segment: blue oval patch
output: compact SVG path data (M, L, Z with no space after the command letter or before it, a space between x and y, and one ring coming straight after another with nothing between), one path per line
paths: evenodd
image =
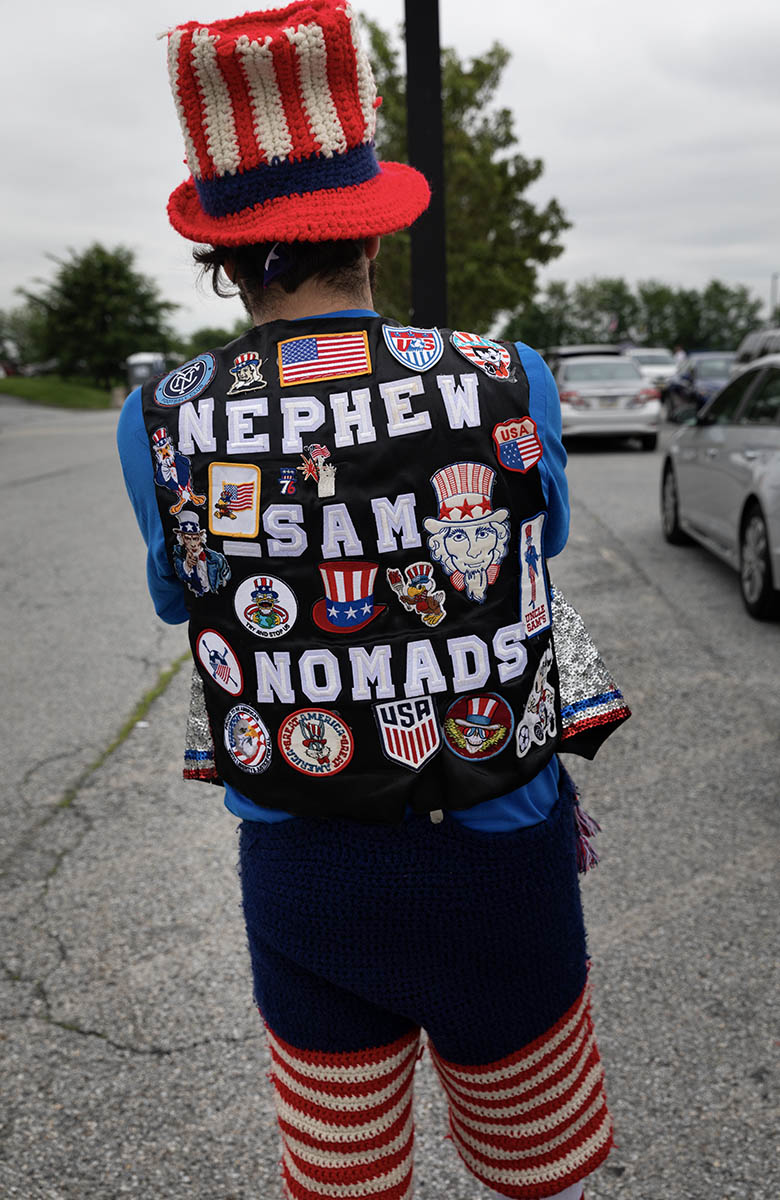
M216 360L213 354L206 352L173 371L157 384L154 398L157 405L164 407L176 406L199 395L211 382L216 372Z

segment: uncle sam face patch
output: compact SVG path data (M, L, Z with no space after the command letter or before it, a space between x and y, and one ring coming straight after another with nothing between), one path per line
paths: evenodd
M498 694L486 693L476 696L459 698L448 709L444 722L444 739L449 749L459 757L473 761L479 761L493 757L502 751L509 742L514 728L514 717L507 703Z
M213 380L216 370L216 360L213 354L207 351L166 376L157 384L154 395L155 403L163 407L172 407L177 406L200 395Z

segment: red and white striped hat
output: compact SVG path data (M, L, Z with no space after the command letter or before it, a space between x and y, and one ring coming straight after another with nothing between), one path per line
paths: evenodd
M191 177L173 191L167 209L174 228L190 240L218 245L236 245L274 241L314 241L367 237L408 227L427 207L431 194L425 178L406 164L378 163L374 149L377 97L372 71L347 0L299 0L285 8L253 13L205 25L192 21L168 32L168 65L172 90L183 133Z

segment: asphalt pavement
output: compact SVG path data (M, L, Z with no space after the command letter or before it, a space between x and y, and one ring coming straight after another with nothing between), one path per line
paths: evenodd
M143 548L125 495L114 445L117 412L76 413L37 408L1 398L0 453L5 541L2 717L4 778L0 848L3 866L0 998L0 1197L103 1200L126 1195L151 1200L272 1200L280 1195L277 1144L263 1039L253 1003L236 879L236 824L212 786L182 782L179 771L190 670L177 666L187 645L184 631L157 622L145 589ZM592 763L566 758L599 822L602 864L584 880L597 1024L619 1145L588 1188L588 1200L778 1200L780 1179L776 1150L777 833L780 625L753 622L742 609L736 575L695 547L668 547L661 539L656 509L661 456L630 447L577 450L570 456L573 532L553 576L580 609L635 712ZM417 1196L431 1200L482 1200L491 1194L466 1175L446 1134L445 1112L429 1062L423 1058L417 1074Z

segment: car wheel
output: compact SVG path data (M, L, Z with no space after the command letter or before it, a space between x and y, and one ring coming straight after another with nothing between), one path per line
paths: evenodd
M681 527L679 521L678 493L674 471L671 463L667 461L663 470L661 493L661 513L663 534L667 542L676 545L687 544L690 540Z
M754 504L747 511L744 518L740 540L740 581L743 600L747 610L754 618L763 619L772 616L777 612L780 595L772 588L768 535L765 521L759 506Z
M641 446L644 451L654 451L657 446L658 438L657 434L641 435Z

